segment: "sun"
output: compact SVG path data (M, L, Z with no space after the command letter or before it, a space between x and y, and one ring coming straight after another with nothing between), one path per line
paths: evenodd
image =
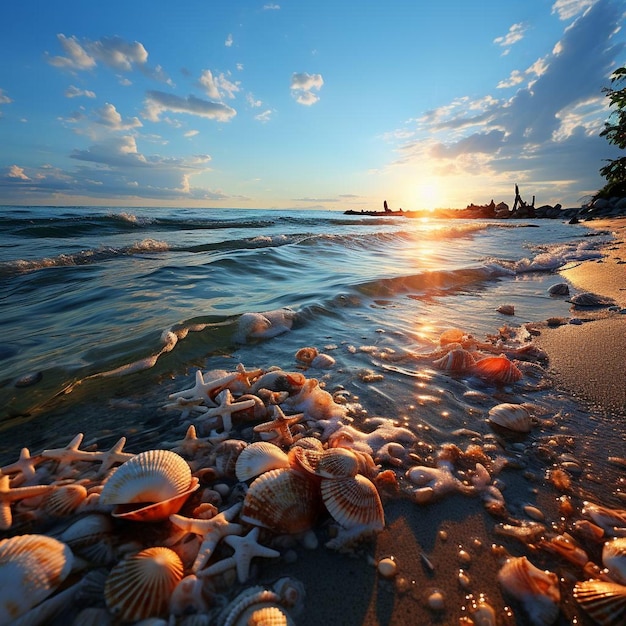
M440 206L440 191L439 186L436 181L430 180L432 181L426 181L419 183L416 189L416 208L433 211L437 206Z

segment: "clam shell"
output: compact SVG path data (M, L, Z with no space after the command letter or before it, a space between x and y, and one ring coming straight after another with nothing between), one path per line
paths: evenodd
M290 533L295 534L308 529L314 524L319 508L319 498L315 483L306 476L290 469L280 468L268 471L256 478L250 486L245 496L240 517L242 521L269 529L277 533Z
M607 534L611 535L622 534L626 528L626 509L613 509L586 501L583 504L582 514L591 518L593 522L603 529ZM620 529L618 532L616 529Z
M264 441L260 441L252 443L242 450L237 459L235 467L235 473L238 480L242 481L246 481L272 469L284 468L289 466L289 459L286 453L273 443Z
M442 357L434 361L433 365L439 369L446 371L461 372L466 371L474 365L475 361L473 354L467 350L460 348L456 348L451 350Z
M567 283L558 283L549 287L548 294L552 296L563 295L569 295L570 291Z
M603 547L602 554L602 563L607 569L612 579L626 586L626 537L619 537L606 542Z
M589 580L580 582L574 586L573 595L585 612L593 618L594 622L600 626L618 626L626 623L626 586L616 583L598 580Z
M60 486L54 489L45 499L44 507L47 513L54 517L62 517L70 515L74 512L87 497L87 490L83 485L75 483Z
M614 304L614 300L589 292L585 292L577 294L567 301L576 307L590 307L588 308L607 306Z
M530 432L532 425L531 417L527 409L522 405L510 403L502 403L492 407L489 411L489 421L494 424L515 432L526 433Z
M560 593L558 577L554 573L542 570L533 565L526 556L509 558L498 572L498 581L502 587L508 594L522 603L531 623L537 625L549 625L555 622L559 613Z
M472 368L473 373L478 376L489 381L507 384L521 380L522 373L513 362L512 362L504 355L499 356L494 356L486 357L475 362Z
M48 597L64 580L70 572L73 564L73 554L68 546L56 539L44 535L31 534L16 536L0 541L0 611L0 624L10 624L18 617Z
M297 465L312 474L328 479L350 477L355 476L359 469L359 459L354 452L346 448L331 448L321 451L309 450L299 447L295 447L290 450L290 455L295 461Z
M153 617L167 616L170 597L174 589L183 576L183 565L177 554L171 549L164 547L151 547L131 556L114 566L106 580L104 594L107 607L118 618L123 621L137 621Z
M99 502L103 505L141 503L157 503L177 496L189 489L191 481L191 470L186 460L174 452L167 450L149 450L136 455L124 463L111 473L104 483Z
M344 528L352 528L358 526L362 526L381 531L384 526L384 512L378 492L374 484L364 476L359 474L353 477L334 479L322 479L320 487L324 504L332 517Z
M311 361L310 366L313 368L323 369L327 369L333 367L336 363L334 357L324 353L319 354Z

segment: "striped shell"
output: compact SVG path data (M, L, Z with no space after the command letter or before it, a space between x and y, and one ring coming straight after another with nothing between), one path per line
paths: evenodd
M451 350L442 357L434 361L433 365L439 369L444 371L461 372L466 371L474 365L475 361L474 357L472 353L462 348L456 348Z
M277 533L290 533L295 534L309 529L314 524L319 508L319 498L315 483L306 476L290 469L280 468L266 472L254 480L250 486L245 496L240 516L241 521L272 530Z
M602 563L607 569L612 579L622 584L626 585L626 537L619 537L606 542L603 547L602 554Z
M489 411L489 421L499 426L515 432L526 433L530 432L532 424L531 417L527 409L522 405L510 403L502 403L492 407Z
M70 572L73 564L73 554L68 546L54 538L43 535L31 534L33 535L21 535L0 541L0 611L0 624L10 624L18 617L47 598L63 582Z
M475 362L472 368L473 373L483 379L493 382L508 384L520 380L522 376L522 373L513 362L512 362L504 355L494 356L486 357Z
M300 447L295 447L290 450L290 457L293 458L297 466L312 474L325 478L332 479L356 476L359 469L359 459L354 452L346 448L330 448L326 450L319 451L313 450L306 450Z
M598 580L589 580L578 583L574 587L573 593L576 600L587 614L591 616L596 624L600 626L620 626L626 623L626 586L616 583Z
M332 367L336 364L336 360L330 355L324 353L320 353L310 362L310 367L314 368L323 369L327 369Z
M320 487L324 504L332 517L343 527L347 529L363 526L375 530L382 530L384 526L384 512L378 492L374 484L367 478L359 474L353 477L337 479L322 479Z
M533 565L526 556L509 558L498 572L498 581L503 589L511 596L521 602L533 625L549 625L555 622L559 613L560 593L558 577L554 573L542 570Z
M235 466L235 472L236 476L239 481L246 481L272 469L284 468L289 466L289 459L286 453L281 450L278 446L270 442L262 441L252 443L242 450L237 459Z
M582 511L583 515L590 517L594 523L603 529L609 535L623 534L626 530L626 509L613 509L585 501Z
M170 597L174 589L183 576L183 565L179 557L173 550L163 547L152 547L135 554L117 564L108 575L105 585L104 594L107 607L118 618L123 621L136 621L154 617L167 616Z
M54 517L62 517L70 515L75 512L80 505L87 497L87 490L83 485L76 483L59 486L54 489L45 499L44 507L47 513Z

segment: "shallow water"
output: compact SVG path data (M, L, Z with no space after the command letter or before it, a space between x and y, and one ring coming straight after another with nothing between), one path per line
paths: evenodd
M278 366L290 372L299 369L294 354L303 346L315 346L337 360L331 370L304 372L321 380L331 392L341 388L359 409L353 417L358 427L369 417L386 417L414 432L419 442L414 453L427 464L443 444L494 446L494 454L516 459L520 469L501 475L511 516L524 520L523 505L536 504L555 525L559 524L558 493L546 480L547 469L574 457L579 465L574 501L577 506L586 498L622 507L620 469L606 460L623 454L623 436L609 436L618 418L589 411L551 385L546 370L532 370L516 385L494 385L468 375L450 376L418 356L436 349L441 332L457 327L481 340L509 327L516 342L531 340L523 325L576 315L564 297L549 297L547 287L562 280L555 272L565 265L600 256L609 235L554 221L447 221L347 216L332 212L143 209L31 208L7 207L0 213L0 326L3 338L0 347L1 464L14 461L24 445L34 453L67 444L77 432L85 433L85 444L105 449L125 435L128 451L137 452L183 436L186 423L177 412L163 410L169 394L191 386L195 371ZM408 587L384 580L379 586L362 558L353 577L377 598L364 606L334 609L340 623L402 623L406 613L437 624L457 622L468 593L486 592L494 605L506 606L495 580L497 558L487 557L496 521L486 514L480 499L457 496L424 507L425 527L406 514L411 486L402 482L404 496L385 503L388 527L373 546L376 557L392 550L394 529L407 524L420 547L415 554L427 554L438 566L425 578L429 588L446 588L446 612L431 612L423 601L423 567L398 555ZM537 408L537 424L529 436L509 438L493 431L486 421L487 410L499 402L532 402ZM451 555L461 542L473 555L472 586L464 589L455 582L459 567ZM302 568L344 563L344 556L306 553L289 572L311 578ZM580 613L571 599L571 584L561 616L567 623ZM512 554L529 552L516 539L498 538ZM325 607L299 618L298 623L321 623ZM306 591L315 597L328 583L322 577ZM285 566L267 566L264 576L284 575ZM501 304L514 305L514 316L497 312ZM453 541L442 541L438 532L444 527ZM542 552L537 557L543 564L555 560ZM257 314L270 312L268 328Z

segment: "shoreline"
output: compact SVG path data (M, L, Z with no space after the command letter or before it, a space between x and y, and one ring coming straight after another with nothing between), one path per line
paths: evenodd
M580 325L566 324L557 327L541 329L541 333L533 341L548 354L550 373L555 376L557 383L580 400L603 412L626 415L626 386L622 378L626 359L626 315L619 312L607 313L605 308L588 311L572 311L572 317L583 316L586 321ZM562 270L558 273L580 292L590 292L613 299L620 309L626 309L626 218L595 220L584 225L599 231L610 230L615 238L603 250L606 256L599 260L590 260Z

